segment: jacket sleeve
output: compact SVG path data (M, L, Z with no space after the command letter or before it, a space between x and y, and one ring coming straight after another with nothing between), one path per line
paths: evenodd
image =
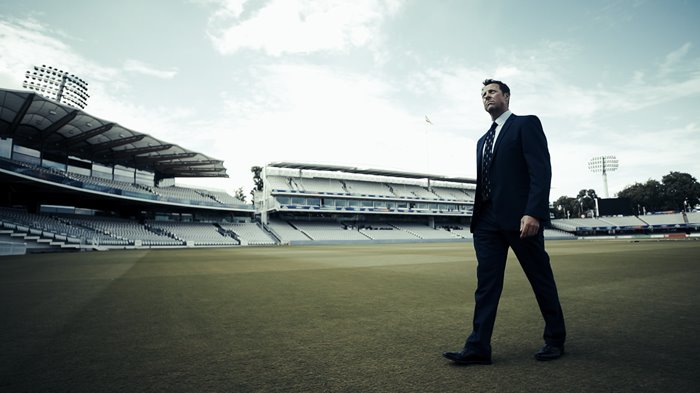
M541 221L549 221L549 196L552 176L550 158L546 139L541 122L536 116L527 116L527 120L523 126L521 137L522 141L523 156L527 167L530 182L528 198L525 211L525 214L538 218Z

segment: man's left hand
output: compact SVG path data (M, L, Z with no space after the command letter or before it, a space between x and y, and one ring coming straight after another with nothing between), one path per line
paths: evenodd
M524 215L521 220L520 227L520 239L536 235L539 232L540 224L539 220L536 218L528 215Z

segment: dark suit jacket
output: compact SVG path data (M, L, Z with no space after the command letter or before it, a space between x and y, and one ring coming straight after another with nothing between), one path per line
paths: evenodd
M539 219L541 223L549 222L549 196L551 180L551 167L547 141L540 120L535 116L517 116L512 113L502 128L494 145L494 153L490 169L491 199L500 230L519 230L522 216L529 215ZM481 199L482 177L482 159L485 134L477 143L477 183L474 210L470 229L473 233L483 206Z

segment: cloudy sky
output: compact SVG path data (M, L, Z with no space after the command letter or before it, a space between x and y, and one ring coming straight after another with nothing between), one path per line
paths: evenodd
M75 0L67 1L11 0L0 3L0 87L20 90L25 71L41 63L74 73L90 83L86 113L223 160L230 179L178 179L178 183L222 189L252 188L251 166L283 161L354 166L475 178L475 143L491 123L480 102L481 81L487 78L503 79L512 88L511 109L516 114L538 114L549 140L553 169L551 200L563 195L575 196L581 188L592 188L604 197L602 175L591 173L586 163L594 156L615 155L621 164L608 178L610 196L632 184L680 170L700 178L700 2L692 0L558 1L400 0Z

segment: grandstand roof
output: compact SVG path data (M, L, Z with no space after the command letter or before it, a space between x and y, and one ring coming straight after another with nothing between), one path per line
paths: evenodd
M0 89L0 137L13 139L16 144L41 151L51 157L65 157L72 156L109 166L122 165L155 173L156 178L187 177L228 177L222 161L155 138L149 135L132 130L113 122L102 120L83 111L45 98L30 91L21 91Z
M323 165L303 163L281 162L274 162L267 165L273 167L295 169L325 171L352 173L403 178L422 179L428 179L438 181L473 184L476 184L476 179L470 178L448 177L436 175L411 172L394 171L378 169L352 167L329 165Z

